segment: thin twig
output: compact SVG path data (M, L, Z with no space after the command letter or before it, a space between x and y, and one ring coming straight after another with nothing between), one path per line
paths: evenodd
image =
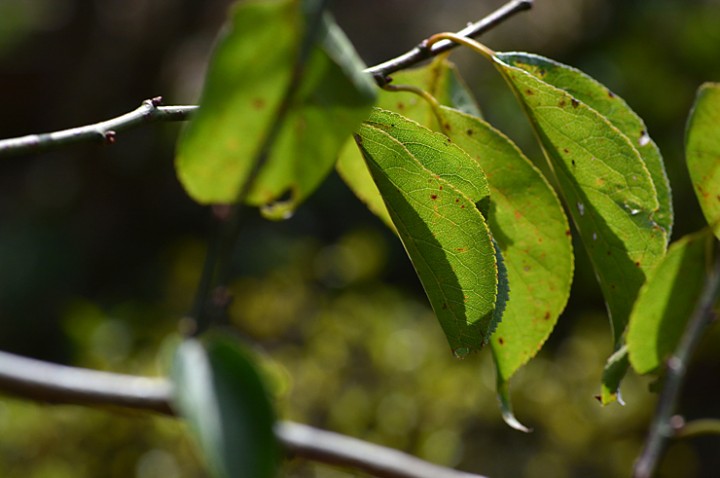
M171 382L162 378L149 378L97 371L48 363L0 351L0 389L15 396L48 403L119 407L151 411L169 415L175 415L171 403ZM381 478L485 478L479 475L467 473L429 463L402 452L346 436L291 422L279 422L276 426L276 437L289 454L309 459L362 470Z
M686 329L681 338L676 350L667 362L665 380L643 450L634 467L633 478L651 478L654 474L657 467L670 439L676 435L676 428L673 424L673 418L686 372L688 363L706 327L711 323L715 316L713 310L714 304L720 292L720 254L704 286L698 305L690 318Z
M43 151L81 142L96 142L110 144L114 143L116 139L116 134L142 124L154 121L186 121L198 106L160 106L161 97L146 100L135 110L112 119L89 125L43 134L34 134L16 138L0 140L0 157L6 157Z
M378 83L382 86L386 76L394 72L407 68L458 46L455 42L445 40L435 43L430 47L426 47L423 42L411 50L397 57L364 70L373 75ZM474 38L486 32L519 12L532 8L533 0L514 0L507 3L479 21L471 24L455 34L461 37Z
M124 131L143 123L159 120L164 121L186 121L198 107L193 105L183 106L160 106L160 97L144 101L140 107L130 113L102 122L65 130L42 134L36 134L15 138L0 140L0 158L40 152L82 142L98 142L111 144L115 141L117 132ZM423 42L411 50L397 57L366 69L381 87L387 82L387 75L408 68L458 46L454 42L445 40L436 43L429 47L425 47ZM520 12L531 8L534 0L512 0L479 21L471 24L456 33L458 36L473 38L482 34Z

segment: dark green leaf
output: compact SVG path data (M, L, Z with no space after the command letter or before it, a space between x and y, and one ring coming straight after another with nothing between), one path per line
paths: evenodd
M686 161L695 192L707 221L714 229L716 237L720 238L720 133L720 83L705 83L698 91L697 97L688 124L686 142Z
M273 432L274 416L267 394L259 376L251 361L239 347L227 339L215 338L203 343L194 339L185 340L178 349L175 356L172 377L174 388L174 404L180 415L186 419L201 449L213 476L225 478L274 478L279 458L279 450Z
M475 115L479 115L479 110L471 94L465 86L454 65L443 56L439 56L426 66L394 73L392 77L394 85L408 85L420 88L436 98L439 103L452 106ZM370 175L360 152L354 142L348 142L344 147L336 168L340 175L357 196L367 205L369 209L393 229L394 227L384 203ZM437 129L437 121L429 103L419 96L408 92L399 92L381 91L378 97L378 106L401 114L431 129Z
M262 165L246 199L249 204L261 206L269 218L285 218L318 186L332 168L342 146L365 117L374 101L375 86L348 41L329 16L324 16L317 31L306 31L306 13L298 1L285 0L274 2L245 2L238 5L217 46L210 65L198 113L179 139L177 162L178 175L189 194L200 203L231 203L236 201L244 184L252 178L256 163ZM309 55L301 56L301 49L309 35L316 35Z
M464 153L446 140L437 142L441 136L417 125L413 134L408 127L411 123L407 119L397 131L409 142L416 142L423 155L423 162L410 151L407 145L392 136L383 118L400 118L392 113L379 111L370 118L375 124L365 124L359 130L357 142L366 159L372 175L384 199L398 232L451 346L457 356L463 356L483 346L496 326L497 318L494 314L498 291L498 270L496 254L485 219L476 207L478 189L463 177L458 188L453 181L459 178L448 168L442 172L431 170L426 164L442 168L444 160L457 168L459 159ZM464 162L474 163L466 154Z
M505 384L516 371L538 352L550 334L568 299L573 273L573 254L568 221L555 193L540 172L509 139L482 120L443 106L439 112L443 122L445 133L459 146L481 165L487 176L491 197L488 221L493 236L502 252L507 271L511 292L502 320L491 340L492 350L496 362L499 392L507 391ZM510 403L505 395L504 402Z

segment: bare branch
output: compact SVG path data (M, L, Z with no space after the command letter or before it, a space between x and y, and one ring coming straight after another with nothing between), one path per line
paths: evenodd
M133 111L112 119L98 123L60 131L0 140L0 158L44 151L76 143L87 142L114 143L118 132L127 130L140 124L156 121L186 121L197 108L197 106L160 106L161 97L144 101L140 107ZM387 81L387 75L415 65L425 60L456 47L456 43L446 40L435 43L430 47L425 47L423 42L413 49L397 57L365 70L373 76L378 85L382 87ZM473 38L482 34L508 19L517 13L531 8L534 0L512 0L476 23L471 23L465 28L457 32L458 36Z
M687 365L705 329L715 317L713 307L720 291L720 258L719 256L706 282L697 306L689 320L688 324L673 355L667 360L665 379L643 451L635 464L633 478L651 478L655 473L657 467L670 439L676 435L677 428L674 424L678 417L674 417L675 411L687 369Z
M16 138L0 140L0 158L43 151L81 142L96 142L110 144L115 142L116 134L142 124L157 121L186 121L198 106L160 106L161 97L152 99L146 100L135 110L112 119L89 125L43 134L34 134Z
M385 77L394 72L407 68L458 46L455 42L446 40L435 43L430 47L425 47L424 42L404 54L380 64L369 68L364 71L372 74L381 87L386 82ZM484 33L518 13L532 8L533 0L512 0L479 21L471 24L455 34L461 37L474 38Z
M0 390L19 397L48 403L122 407L156 412L168 415L174 415L171 403L171 383L163 378L138 377L53 364L0 351ZM342 435L291 422L279 422L276 427L276 436L288 453L308 459L362 470L381 478L485 478L479 475L471 474L435 465L399 451Z

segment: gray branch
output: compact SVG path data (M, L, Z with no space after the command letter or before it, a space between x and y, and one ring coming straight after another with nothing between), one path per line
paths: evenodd
M198 106L160 106L161 97L144 101L140 107L133 111L109 120L89 125L49 133L28 135L22 137L0 140L0 158L44 151L82 142L96 142L110 144L115 142L116 134L142 124L157 121L186 121ZM437 43L428 48L422 42L415 48L397 57L364 70L372 75L380 87L384 86L388 81L387 76L394 72L416 65L421 62L458 46L458 44L446 40ZM474 38L484 33L518 13L531 8L534 0L512 0L482 19L457 32L458 35Z
M171 404L172 386L168 379L140 377L59 365L19 356L0 351L0 390L19 397L48 403L131 408L171 415L175 414ZM402 452L339 434L291 422L278 422L275 429L278 440L288 453L308 459L362 470L381 478L485 478L479 475L467 473L429 463Z

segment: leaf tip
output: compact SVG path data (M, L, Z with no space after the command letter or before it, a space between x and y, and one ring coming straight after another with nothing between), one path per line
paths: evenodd
M508 383L498 381L497 394L500 405L501 414L504 421L507 425L516 430L526 433L532 433L532 428L527 427L524 425L515 417L509 395L509 390Z

